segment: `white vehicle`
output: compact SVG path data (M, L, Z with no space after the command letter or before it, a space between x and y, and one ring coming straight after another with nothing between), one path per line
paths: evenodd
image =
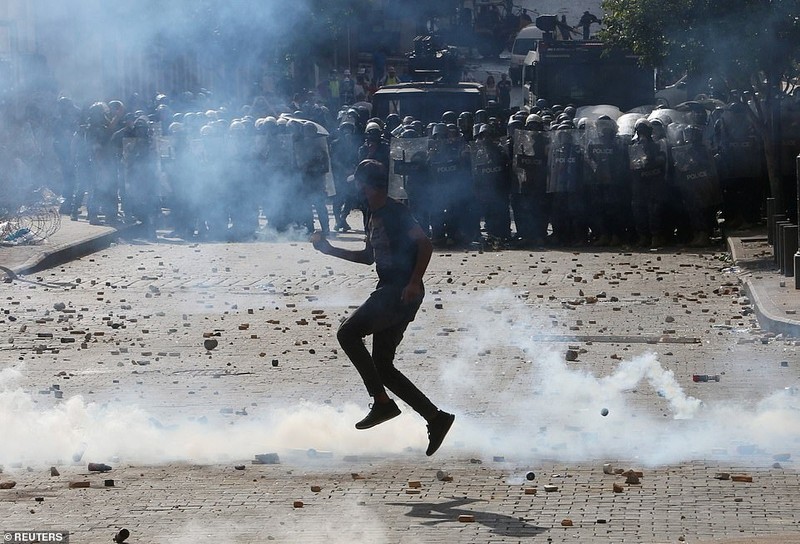
M535 51L543 37L543 32L534 24L530 24L521 29L514 40L511 51L509 71L509 76L513 84L518 85L522 85L522 72L525 59L529 51Z

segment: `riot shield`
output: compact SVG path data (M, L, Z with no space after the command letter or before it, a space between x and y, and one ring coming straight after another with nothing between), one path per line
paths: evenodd
M622 142L616 135L608 135L602 133L594 127L587 131L586 146L584 153L586 166L585 177L587 185L607 186L621 183L624 178L625 160L625 154Z
M335 195L335 187L332 172L327 137L319 134L317 137L305 138L295 143L294 148L296 163L300 171L315 175L320 175L324 176L324 186L327 196L331 196Z
M719 150L721 157L721 163L725 178L757 178L760 174L763 154L759 140L756 135L754 128L746 111L733 111L729 109L722 113L720 121L719 140Z
M679 123L686 123L686 114L677 110L666 108L659 108L652 111L646 118L651 121L658 118L666 127L672 122Z
M637 120L647 117L646 115L639 113L627 113L617 118L618 132L619 136L625 136L632 137L635 132L634 127Z
M507 152L502 145L495 141L480 140L469 144L474 189L479 198L502 187L508 183L507 162Z
M435 184L439 182L448 181L458 174L460 158L457 146L446 140L440 140L428 139L428 171L431 184Z
M660 171L662 176L666 173L667 142L664 140L657 141L647 140L635 141L629 148L629 167L631 171L642 173L643 177L656 176L656 171Z
M392 138L390 149L389 197L398 200L408 200L406 189L409 178L421 175L427 167L429 141L427 137L420 138Z
M551 135L551 142L548 159L548 170L547 193L562 193L576 191L582 182L583 153L578 143L581 137L576 129L562 129L554 131Z
M676 183L685 199L688 198L705 206L719 204L721 200L721 191L714 158L706 146L696 146L685 144L672 149L672 160Z
M519 129L515 131L513 140L514 144L512 159L512 184L511 191L516 194L541 193L546 189L547 177L547 150L549 143L548 132L523 130Z

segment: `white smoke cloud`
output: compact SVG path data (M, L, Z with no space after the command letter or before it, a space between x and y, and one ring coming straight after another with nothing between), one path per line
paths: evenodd
M797 454L800 431L800 395L795 387L777 391L756 402L733 399L706 401L687 395L672 371L663 367L655 353L647 353L625 360L604 377L593 374L584 364L567 364L561 351L529 339L541 317L506 292L496 291L469 307L482 309L451 315L463 324L462 344L453 343L456 357L440 359L440 391L431 398L457 414L456 423L438 455L502 456L522 462L550 459L576 463L601 459L635 459L640 465L653 466L710 458L768 466L776 454ZM176 410L179 416L162 418L144 407L124 400L105 404L86 401L80 394L45 407L20 387L25 368L0 370L0 434L3 438L0 463L51 463L59 460L70 462L74 453L84 450L83 462L106 462L117 457L124 462L155 463L176 461L211 462L245 460L258 453L277 452L289 462L308 462L308 449L323 453L332 463L346 455L407 455L418 457L426 445L425 422L406 407L399 418L366 432L354 430L353 423L364 416L366 407L353 404L336 405L303 401L260 406L246 417L220 416L200 421L198 415ZM524 371L501 375L502 386L488 389L478 370L502 373L515 366ZM443 315L423 311L415 325L424 329ZM413 333L402 348L413 350ZM491 413L477 411L476 406L493 406ZM149 391L154 398L162 393ZM501 335L496 327L506 327Z

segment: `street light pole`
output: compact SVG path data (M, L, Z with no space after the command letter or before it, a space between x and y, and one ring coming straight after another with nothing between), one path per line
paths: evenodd
M794 269L795 289L800 289L800 228L798 230L798 249L794 256ZM797 225L800 227L800 154L796 159L796 182L797 214Z

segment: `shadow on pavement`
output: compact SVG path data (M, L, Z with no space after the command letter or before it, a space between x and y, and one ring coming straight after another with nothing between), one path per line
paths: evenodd
M474 522L479 523L489 528L493 534L511 537L529 537L541 534L550 529L533 525L519 518L495 513L464 509L463 506L478 502L486 502L478 499L460 498L453 497L451 501L440 503L421 503L413 504L406 516L427 520L422 522L423 525L434 525L447 522L458 522L459 516L464 515L474 516ZM409 503L386 503L391 506L407 507Z

